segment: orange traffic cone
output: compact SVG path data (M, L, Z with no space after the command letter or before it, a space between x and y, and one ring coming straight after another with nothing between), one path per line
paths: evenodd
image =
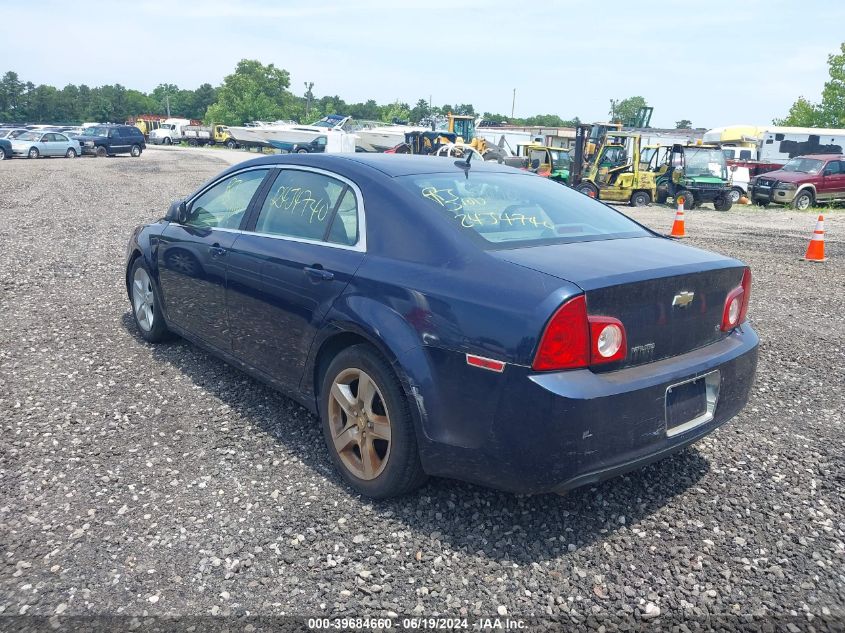
M823 262L827 260L824 254L824 218L821 213L818 218L815 230L809 244L803 260L813 262Z
M686 238L685 229L685 225L683 205L683 198L678 203L677 211L671 231L670 236L677 238Z

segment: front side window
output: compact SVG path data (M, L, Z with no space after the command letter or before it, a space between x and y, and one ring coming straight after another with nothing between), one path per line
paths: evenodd
M344 182L322 174L301 170L287 169L281 171L270 189L257 218L255 231L266 234L351 245L357 243L357 201L354 193Z
M237 229L249 206L251 200L267 173L267 169L259 169L242 172L229 177L211 187L193 201L189 209L186 225L204 228L222 228Z
M396 178L411 194L434 213L441 213L459 230L483 239L489 248L502 248L606 239L649 236L647 231L623 215L584 195L550 180L527 175L481 172L473 173L471 169L465 177L463 172L413 175Z
M828 162L826 166L824 171L825 175L838 175L840 172L840 162L836 160Z

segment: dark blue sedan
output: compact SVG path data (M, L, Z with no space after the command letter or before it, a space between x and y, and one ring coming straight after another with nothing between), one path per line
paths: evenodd
M396 496L416 488L430 475L452 477L517 492L561 491L616 475L668 455L696 441L737 414L745 406L756 370L758 337L746 322L752 276L744 263L666 239L599 202L533 174L490 163L426 157L312 154L258 158L229 169L171 208L163 220L136 228L128 244L126 284L138 330L151 343L177 333L284 392L319 415L330 455L343 478L358 492L374 497Z

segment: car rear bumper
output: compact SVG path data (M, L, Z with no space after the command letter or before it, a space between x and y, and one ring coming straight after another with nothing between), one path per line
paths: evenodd
M747 402L756 371L758 336L747 324L719 342L670 359L605 373L582 370L538 374L525 367L508 366L501 378L505 381L496 405L494 419L485 422L486 434L482 443L472 447L425 442L421 452L425 469L431 474L452 477L519 493L559 492L603 480L640 467L678 451L706 435L738 414ZM707 375L718 390L710 418L684 431L681 425L667 431L667 389Z

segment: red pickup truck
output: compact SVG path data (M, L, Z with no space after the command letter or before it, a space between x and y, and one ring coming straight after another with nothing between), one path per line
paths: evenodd
M749 185L749 195L752 201L763 206L773 203L790 205L802 211L817 203L825 204L832 202L845 201L845 155L810 154L793 158L779 169L753 177Z

